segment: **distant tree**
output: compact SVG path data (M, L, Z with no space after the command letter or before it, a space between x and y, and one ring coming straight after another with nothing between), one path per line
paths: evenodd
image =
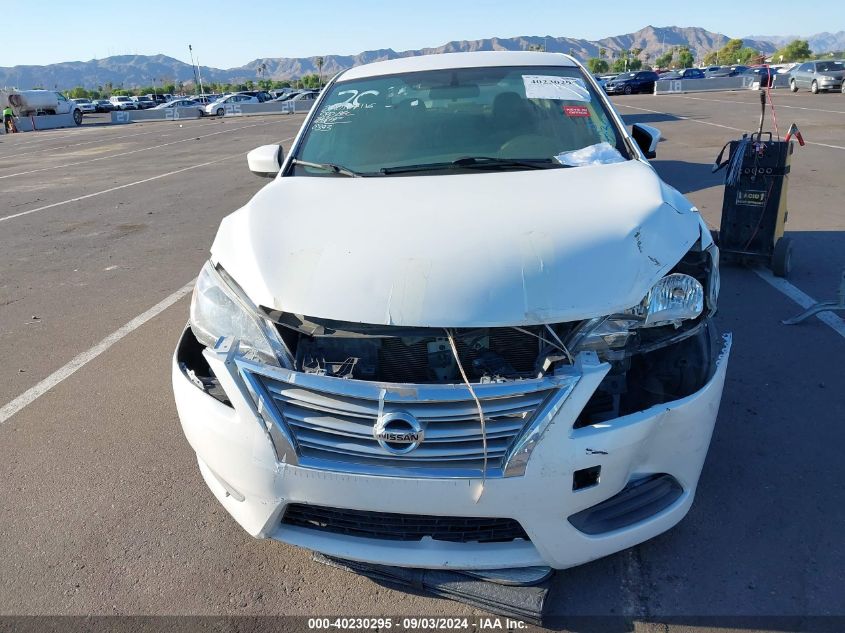
M74 99L79 98L90 98L90 92L81 86L77 86L68 91L67 94L68 98Z
M677 64L682 68L689 68L693 66L694 60L694 55L690 49L686 46L679 47L677 58Z
M613 63L611 68L613 72L618 73L625 72L627 65L627 60L623 58L617 58Z
M702 60L702 64L705 66L718 65L718 51L713 50L706 54Z
M318 87L321 88L322 86L322 71L325 59L321 56L316 58L316 64L318 68Z
M804 61L812 56L812 52L807 41L803 40L794 40L775 53L772 58L777 61L790 62Z
M729 65L738 63L736 59L740 59L738 55L743 46L743 41L740 39L731 39L719 50L717 56L719 65Z
M306 89L317 89L320 84L320 77L316 74L307 74L298 80L299 85L298 87Z
M592 74L600 74L608 72L609 68L608 62L603 59L599 58L590 58L587 63L587 67Z
M282 80L280 81L274 81L273 84L273 89L290 88L291 86L291 82L287 80Z
M655 65L659 68L664 68L668 67L672 65L673 55L673 51L669 51L664 54L660 56L655 59Z
M599 56L599 58L603 60L607 54L607 49L603 47L600 47L598 52Z

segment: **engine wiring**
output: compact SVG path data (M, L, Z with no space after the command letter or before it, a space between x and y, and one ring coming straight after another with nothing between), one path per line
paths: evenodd
M453 333L450 329L444 328L445 332L458 368L464 382L476 404L479 416L482 439L483 461L481 486L475 498L475 503L478 503L483 493L486 481L488 454L485 418L482 405L473 388L465 372L459 356Z

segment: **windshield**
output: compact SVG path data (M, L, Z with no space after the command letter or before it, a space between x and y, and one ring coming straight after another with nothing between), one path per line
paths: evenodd
M824 72L836 72L845 70L845 66L843 63L835 61L828 61L828 62L817 63L817 71Z
M415 166L415 174L440 173L447 167L466 169L477 168L480 162L469 165L465 158L483 159L485 169L502 167L504 160L512 159L506 168L537 168L526 161L544 162L560 168L559 155L598 145L604 157L609 149L620 161L630 158L621 134L602 101L577 67L497 67L437 70L352 80L332 85L314 117L294 160L294 175L334 176L338 170L296 165L296 161L338 166L357 175L383 175L403 172L401 166Z

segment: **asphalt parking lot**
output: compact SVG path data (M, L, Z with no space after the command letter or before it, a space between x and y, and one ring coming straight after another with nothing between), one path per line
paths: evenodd
M0 137L0 347L5 355L0 371L0 614L469 615L477 612L460 604L397 591L312 563L308 553L279 543L253 540L233 521L207 490L179 426L170 388L170 355L188 314L188 286L202 266L219 222L266 184L246 170L245 152L272 141L289 146L304 116L292 115L104 125L105 117L92 117L80 128ZM648 630L650 618L677 616L670 628L694 625L698 616L845 615L843 590L845 503L842 450L845 445L845 322L815 319L789 328L779 321L802 310L794 298L833 299L845 261L845 181L845 95L773 92L781 134L795 120L808 143L795 154L789 186L789 232L796 242L791 283L777 285L766 272L724 265L718 324L735 338L719 419L694 506L687 518L673 530L636 548L557 574L551 598L551 615L626 615ZM712 162L725 142L757 127L758 96L750 91L671 96L637 95L614 99L627 123L643 122L661 129L664 137L653 164L665 180L690 197L713 228L719 226L723 173L711 174Z

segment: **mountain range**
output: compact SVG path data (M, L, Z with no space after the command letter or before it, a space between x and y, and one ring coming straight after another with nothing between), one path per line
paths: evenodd
M606 56L611 57L626 49L642 48L641 58L648 62L675 46L687 45L699 60L709 52L721 48L728 40L728 36L696 27L661 27L647 26L637 32L605 38L597 41L564 37L544 36L524 36L453 41L438 47L401 51L390 49L369 50L355 55L323 55L322 75L327 78L342 70L361 64L390 59L440 53L471 51L544 49L550 52L570 53L583 60L599 56L600 49L606 49ZM64 62L40 66L0 67L0 86L28 88L37 86L62 90L77 86L92 88L107 86L130 88L165 83L194 82L193 66L166 55L121 55L87 61ZM256 59L240 67L225 69L202 66L199 70L204 81L231 83L257 79L261 76L275 80L291 79L318 72L317 56L298 58L283 57ZM811 37L811 49L818 52L844 48L845 32L824 33ZM794 38L775 36L743 38L745 44L769 55L783 42Z

